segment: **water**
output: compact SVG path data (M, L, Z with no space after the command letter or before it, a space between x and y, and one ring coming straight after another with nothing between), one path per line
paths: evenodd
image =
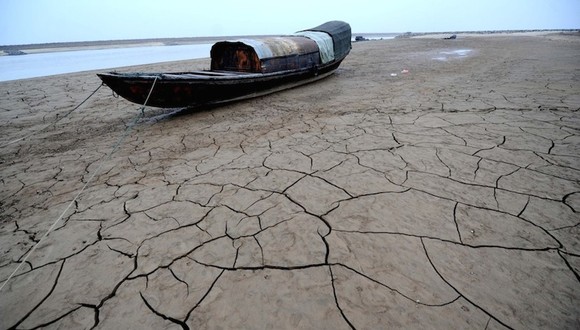
M354 42L357 36L363 37L366 40L386 40L393 39L398 35L401 33L361 33L359 34L353 34L352 39Z
M33 54L17 56L0 56L0 81L6 81L46 76L91 70L109 69L127 66L183 60L208 57L212 44L197 44L195 45L161 46L103 49L99 50L86 50Z
M435 57L433 57L434 60L445 61L449 59L463 58L469 56L473 50L469 49L456 49L458 50L447 51L443 51L439 52L439 56Z

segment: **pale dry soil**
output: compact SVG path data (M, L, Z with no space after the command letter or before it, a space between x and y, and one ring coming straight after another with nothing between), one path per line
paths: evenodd
M138 106L117 98L104 86L78 110L68 113L100 85L93 72L0 83L0 279L4 282L21 262L21 267L0 292L0 329L233 329L394 329L580 329L580 38L498 37L451 40L415 39L356 43L338 72L326 80L277 94L212 109L146 109L141 119ZM206 59L123 70L178 71L209 66ZM23 259L74 199L71 207L23 264ZM26 139L5 144L44 128ZM140 118L132 130L126 130L136 118ZM86 189L74 200L89 179Z

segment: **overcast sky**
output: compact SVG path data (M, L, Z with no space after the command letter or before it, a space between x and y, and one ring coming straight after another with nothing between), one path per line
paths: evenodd
M472 31L477 30L536 29L580 29L580 0L360 0L356 1L296 0L273 1L261 0L246 1L236 0L0 0L0 45L72 41L106 40L152 38L270 34L282 34L313 27L329 20L342 20L350 23L354 33Z

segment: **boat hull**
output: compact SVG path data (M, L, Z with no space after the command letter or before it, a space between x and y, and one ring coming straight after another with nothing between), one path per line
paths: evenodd
M161 73L110 73L98 74L99 78L116 93L129 101L143 105L165 108L191 107L232 102L265 95L313 82L326 77L335 72L343 60L340 59L319 67L271 73L253 73L249 74L231 73L219 73L210 71L202 72L180 73L165 74Z

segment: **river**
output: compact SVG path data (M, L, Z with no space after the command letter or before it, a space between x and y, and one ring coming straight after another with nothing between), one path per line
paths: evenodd
M212 44L196 44L194 45L159 46L103 49L99 50L85 50L31 54L15 56L0 56L0 81L8 81L84 71L93 70L110 69L127 66L175 61L209 57Z

